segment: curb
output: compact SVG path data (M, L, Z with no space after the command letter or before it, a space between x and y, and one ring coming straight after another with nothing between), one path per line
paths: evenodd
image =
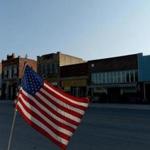
M127 109L142 110L150 110L150 105L145 105L141 104L143 105L137 104L90 104L90 107L101 108L106 108L121 109Z

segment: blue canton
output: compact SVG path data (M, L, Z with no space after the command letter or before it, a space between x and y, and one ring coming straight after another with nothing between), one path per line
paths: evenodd
M41 77L27 65L25 69L23 78L21 82L21 85L24 90L28 93L34 96L37 91L40 91L38 90L42 87L43 83L43 78Z

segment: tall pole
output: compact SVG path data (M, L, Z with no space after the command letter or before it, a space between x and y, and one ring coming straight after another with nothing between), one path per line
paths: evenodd
M13 119L10 133L9 138L7 150L10 150L12 141L13 133L15 125L16 117L17 112L16 108L13 115Z

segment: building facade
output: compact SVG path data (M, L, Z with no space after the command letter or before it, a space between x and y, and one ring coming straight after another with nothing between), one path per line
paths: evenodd
M145 56L141 55L140 54L139 61L139 83L140 81L142 88L143 86L143 97L145 101L150 103L150 55Z
M1 100L2 88L2 64L0 62L0 98Z
M13 55L7 55L7 59L6 60L2 60L2 99L7 100L14 100L16 96L16 94L18 90L18 88L21 82L21 79L24 73L23 71L24 69L24 65L27 64L33 68L36 72L37 65L36 61L31 59L18 57L15 57L15 54L11 54Z
M63 58L61 57L59 51L58 53L54 53L42 56L38 58L38 72L42 75L52 83L59 86L67 92L68 92L75 96L84 97L86 96L91 97L91 100L101 102L105 102L111 103L115 102L124 103L145 103L150 102L150 66L149 68L150 60L150 56L145 56L141 53L123 56L95 60L91 60L85 63L82 59L78 61L78 58L75 62L78 64L71 64L71 59L67 54L66 57L63 53Z
M23 77L24 64L26 63L32 67L36 71L45 79L52 83L54 85L58 86L67 92L75 96L82 97L91 97L91 100L101 102L105 102L111 103L115 102L120 103L150 103L150 55L145 56L141 53L123 56L93 60L86 62L80 58L64 54L58 52L39 56L37 58L37 62L34 60L26 58L17 57L13 54L11 55L7 55L7 59L2 61L0 68L0 93L1 99L14 99L18 90L19 84L20 86L22 75Z
M92 60L88 62L89 70L89 84L88 88L89 94L92 98L94 100L101 102L121 102L119 103L131 102L135 103L136 102L140 102L142 98L141 87L141 85L139 81L139 58L140 58L142 54L140 54L142 53L124 56L109 58L96 60Z
M37 72L47 80L53 84L53 85L60 86L60 67L65 65L81 63L84 62L83 59L76 57L65 54L63 54L59 52L55 53L52 53L40 56L37 57Z
M87 92L88 78L88 64L86 63L80 63L82 64L78 64L63 66L60 68L61 80L61 88L65 89L63 90L65 91L72 94L73 95L79 97L83 97L87 96Z

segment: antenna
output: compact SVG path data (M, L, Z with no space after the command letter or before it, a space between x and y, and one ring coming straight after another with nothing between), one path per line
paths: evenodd
M28 55L26 53L25 56L26 60L28 57Z

